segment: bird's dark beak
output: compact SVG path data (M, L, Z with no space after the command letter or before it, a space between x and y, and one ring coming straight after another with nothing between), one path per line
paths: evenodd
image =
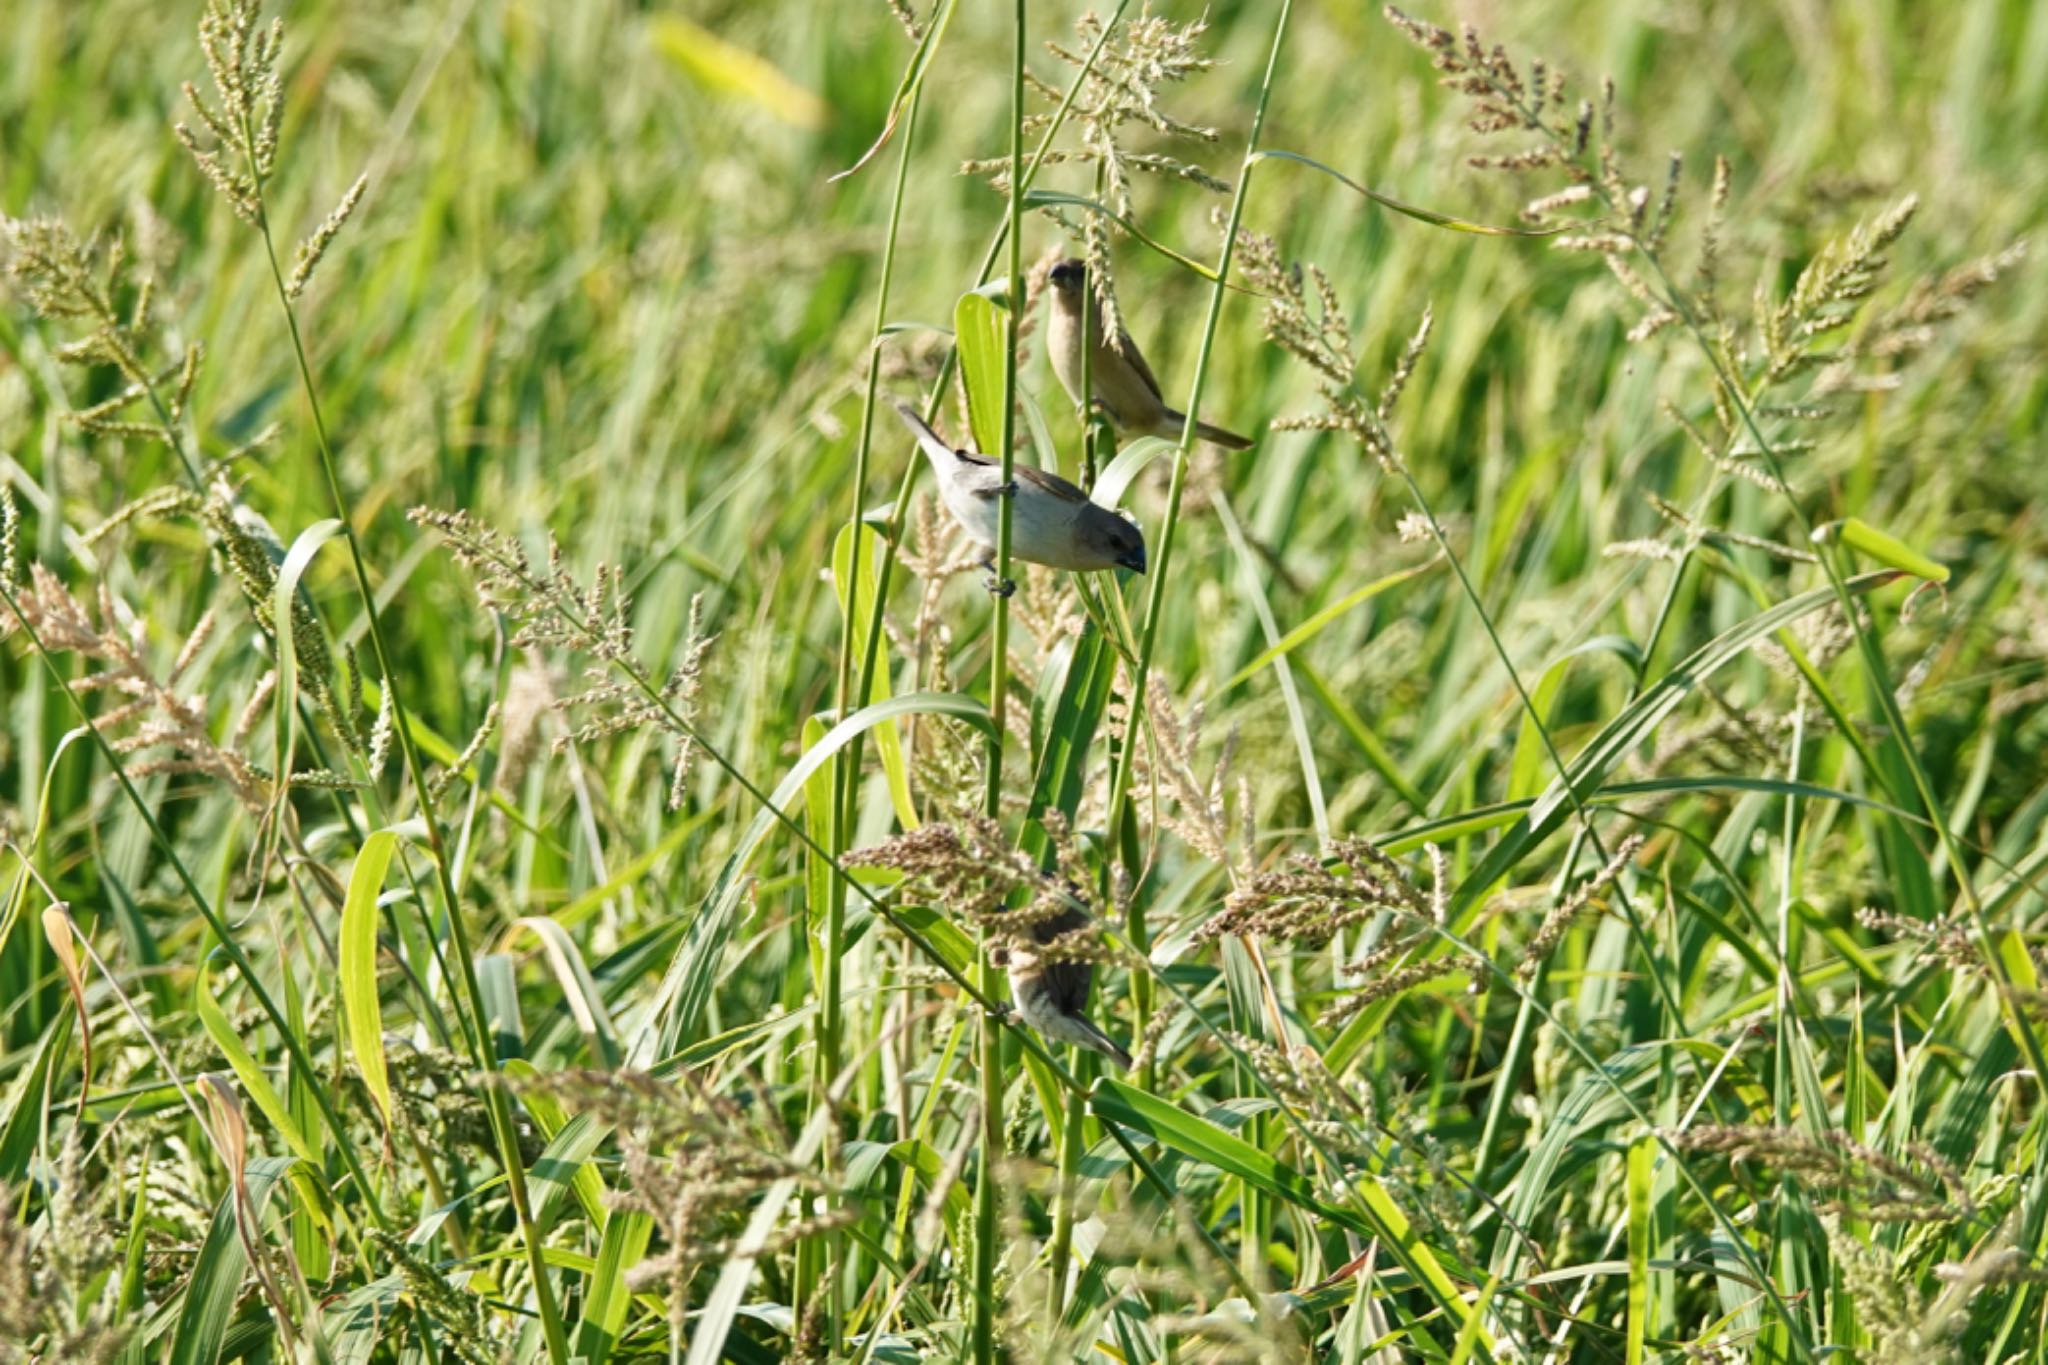
M1145 548L1141 545L1116 561L1119 566L1129 569L1139 574L1145 574L1147 562Z

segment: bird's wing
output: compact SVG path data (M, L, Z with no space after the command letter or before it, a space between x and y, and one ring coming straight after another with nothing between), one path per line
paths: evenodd
M1058 476L1029 465L1013 464L1013 475L1017 479L1060 501L1076 504L1085 504L1089 502L1088 496L1080 488ZM1001 486L999 480L988 480L969 489L978 497L990 500L998 495ZM965 452L957 452L962 460L980 467L998 470L999 466L995 461Z
M1087 494L1080 488L1056 474L1035 467L1019 465L1014 467L1016 477L1030 483L1059 500L1079 504L1089 502Z
M1150 392L1163 403L1163 393L1159 383L1141 352L1126 330L1119 328L1116 348L1121 356L1126 359Z
M1091 962L1066 960L1044 963L1041 974L1057 1008L1063 1013L1086 1013L1094 969ZM1070 933L1087 930L1092 927L1092 917L1077 906L1070 906L1060 913L1040 921L1032 927L1033 940L1040 945L1047 945Z
M1045 965L1041 970L1041 975L1058 1011L1063 1014L1084 1016L1088 1007L1094 966L1087 962L1061 961Z

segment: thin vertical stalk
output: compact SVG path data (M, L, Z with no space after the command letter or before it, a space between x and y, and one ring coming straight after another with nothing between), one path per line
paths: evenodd
M1122 849L1134 888L1143 876L1142 858L1133 858L1136 840L1123 838L1125 822L1130 818L1129 801L1140 716L1171 576L1172 554L1197 426L1225 293L1253 168L1291 12L1292 0L1282 0L1228 217L1186 408L1186 415L1174 459L1166 512L1163 518L1131 686L1131 718L1116 756L1106 826L1114 843ZM1257 1284L1262 1240L1257 1231L1259 1200L1248 1182L1240 1193L1246 1218L1239 1252L1246 1282ZM1141 955L1149 954L1149 936L1140 896L1133 894L1126 929L1131 948ZM1141 1036L1149 1024L1150 974L1137 972L1134 977L1135 1026Z
M1048 1301L1049 1316L1056 1323L1065 1311L1068 1273L1072 1252L1072 1237L1079 1191L1079 1166L1084 1147L1082 1134L1086 1110L1085 1096L1077 1091L1066 1096L1064 1120L1058 1152L1052 1234L1048 1255L1050 1290Z
M882 617L878 605L886 601L910 498L920 460L908 461L893 504L890 524L898 532L884 544L875 596L878 608L870 622L862 656L858 694L863 696L878 660ZM1096 61L1131 0L1119 0L1046 126L1022 178L1022 189L1027 192ZM991 240L977 274L977 285L986 283L1005 244L1015 240L1008 218ZM933 417L957 359L957 345L946 352L927 405L926 418ZM862 741L859 736L848 746L848 754L858 756Z
M1169 583L1175 535L1189 467L1189 453L1194 437L1231 264L1256 153L1291 12L1292 0L1282 0L1240 171L1230 207L1214 285L1207 311L1186 410L1186 418L1174 459L1166 512L1162 521L1139 642L1137 665L1132 681L1134 715L1144 696ZM1130 726L1117 757L1106 825L1114 839L1128 807L1135 744L1131 742L1136 726ZM1134 936L1132 946L1142 953L1148 947L1142 936Z
M863 573L862 511L873 443L873 422L879 383L882 335L892 288L901 218L923 86L911 96L899 145L899 161L891 198L868 360L847 525L851 529L848 579L840 586L844 602L836 696L838 715L843 718L866 703L873 673L867 668L856 669L854 662L861 642L858 614ZM829 1104L829 1089L839 1074L844 1047L843 983L846 895L844 880L834 877L829 882L822 959L812 1104ZM855 743L835 759L833 811L828 847L837 855L848 850L858 816L860 749ZM843 1239L827 1232L826 1281L830 1341L834 1350L841 1339L840 1262ZM837 1165L839 1124L829 1125L823 1154L829 1171ZM813 1286L801 1276L795 1289L800 1300ZM882 602L876 599L871 615L876 622L881 618Z
M468 933L462 919L445 837L410 727L410 721L383 631L361 544L339 484L332 447L299 326L279 260L254 155L254 133L245 124L242 130L251 181L256 187L255 218L312 421L322 469L335 515L341 522L380 675L380 683L392 700L394 729L419 806L468 1005L464 1031L478 1066L491 1078L483 1096L515 1215L551 1362L562 1365L568 1360L568 1340L548 1276L527 1190L526 1175L507 1091L496 1082L498 1064Z
M987 1015L980 1021L981 1145L975 1205L973 1352L977 1365L992 1365L996 1359L995 1332L999 1161L1003 1155L1003 1101L1006 1088L1001 1063L1001 1024ZM1006 225L1009 282L999 464L1002 483L1007 487L1015 478L1017 356L1023 295L1020 222L1024 184L1022 139L1027 0L1014 0L1009 194ZM990 666L990 714L994 721L987 748L984 811L992 819L1000 818L1006 729L1010 611L1007 584L1011 557L1013 496L999 497L994 569L1000 588L995 596ZM984 932L977 953L976 971L982 991L994 996L994 968L989 955L989 934Z

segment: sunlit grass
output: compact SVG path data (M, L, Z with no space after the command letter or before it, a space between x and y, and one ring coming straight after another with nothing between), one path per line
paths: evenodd
M2040 1359L2043 862L2042 295L2020 241L2043 217L2048 25L2030 8L1512 12L1478 40L1337 5L1219 10L749 6L671 16L610 5L292 10L273 50L268 12L189 9L18 2L0 64L0 494L0 870L0 1348L36 1359L1072 1359ZM906 400L958 441L1124 488L1151 571L1086 582L1013 563L1014 599L989 598L886 407ZM1123 440L1068 401L1042 355L1045 262L1084 255L1175 406L1261 438L1245 455ZM1000 1008L1006 960L1092 967L1091 1018L1135 1055L1130 1071L1041 1040Z

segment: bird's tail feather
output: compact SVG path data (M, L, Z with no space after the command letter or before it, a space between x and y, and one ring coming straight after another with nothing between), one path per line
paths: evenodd
M1207 422L1198 422L1196 430L1199 437L1223 448L1235 451L1249 448L1255 443L1250 439ZM1168 407L1165 411L1161 434L1170 439L1177 438L1185 426L1186 415Z
M935 467L943 471L952 461L955 453L952 447L948 446L909 404L899 401L895 405L900 416Z
M1133 1059L1126 1049L1084 1017L1078 1020L1088 1036L1085 1041L1076 1040L1113 1062L1122 1070L1129 1071L1133 1065Z

